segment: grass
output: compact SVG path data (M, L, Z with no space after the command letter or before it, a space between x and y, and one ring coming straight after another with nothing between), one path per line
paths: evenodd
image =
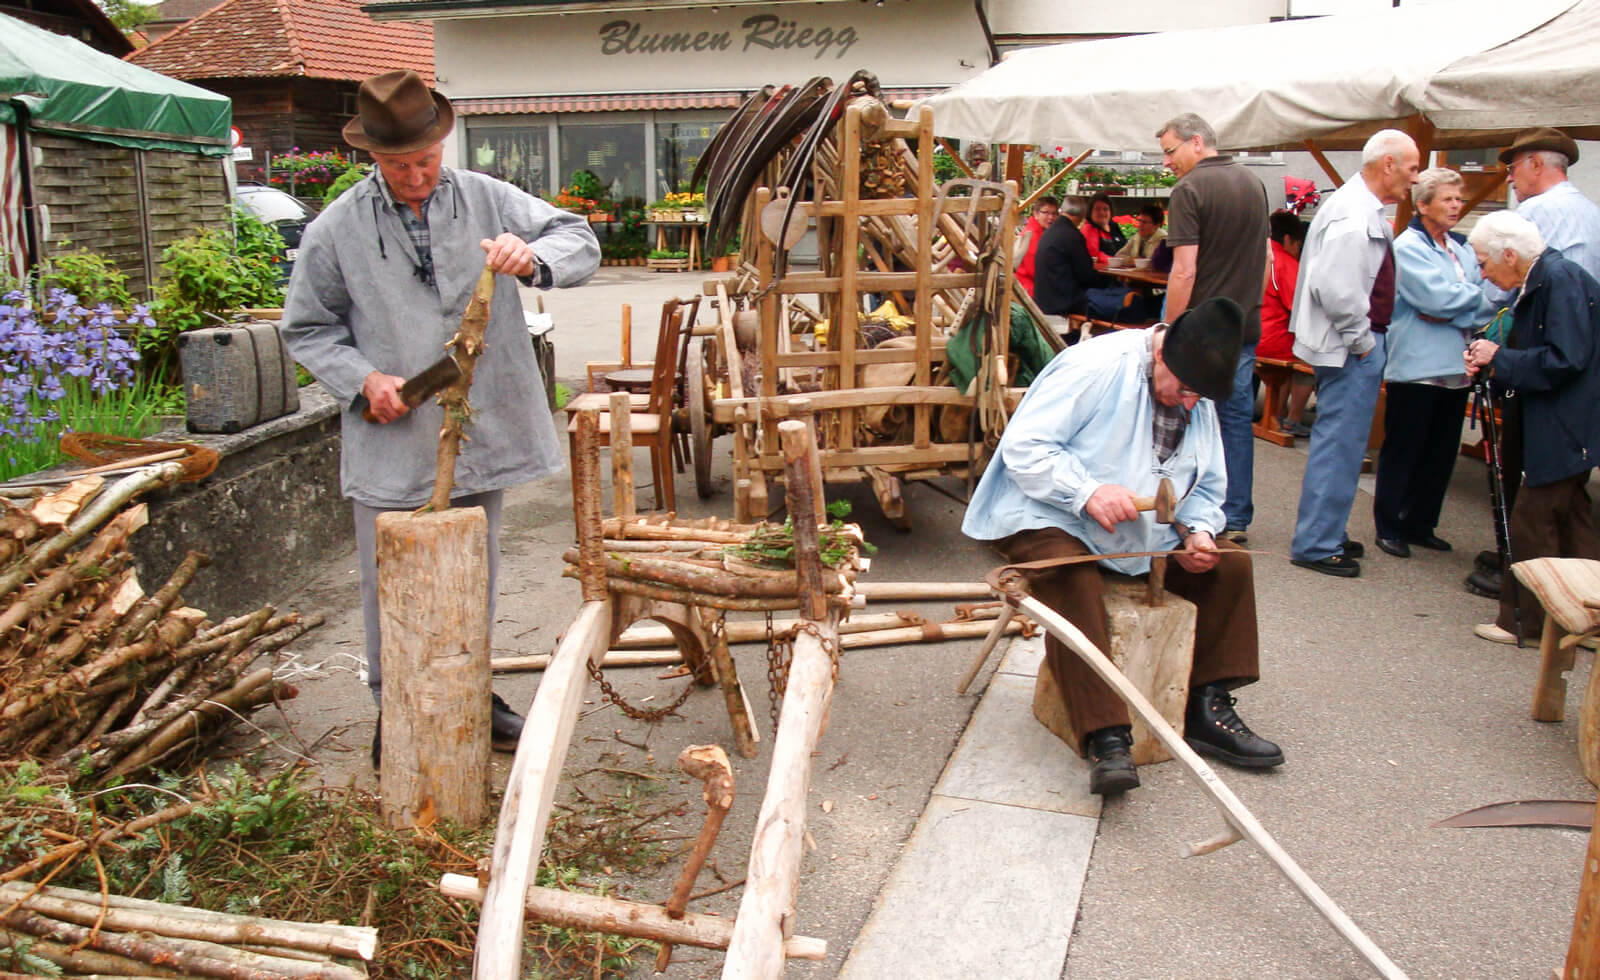
M36 417L52 406L59 415L59 421L40 425L37 439L27 442L9 441L0 460L0 482L61 464L68 459L59 449L58 438L66 432L90 432L140 438L160 429L162 416L184 413L184 397L181 387L159 384L141 376L133 384L106 394L95 394L90 390L88 378L63 378L66 395L52 403L30 405Z
M473 875L479 859L492 852L494 821L472 828L443 823L427 828L395 831L382 824L378 799L360 789L316 790L299 768L266 777L235 763L222 772L161 781L159 786L132 785L97 796L79 796L57 778L44 777L32 763L0 762L0 867L15 866L70 839L88 837L106 822L118 823L174 804L174 796L203 802L192 815L100 849L96 858L78 860L50 882L98 892L102 873L109 892L267 918L377 926L379 954L369 967L372 978L439 980L465 975L472 961L479 907L441 896L436 883L445 872ZM568 799L553 812L537 884L573 890L596 890L613 877L656 869L673 856L653 834L681 805L658 799L656 775L617 768L599 768L567 776ZM622 978L636 955L655 956L655 943L544 925L529 925L524 946L524 976L542 980L577 977ZM0 971L26 952L0 943Z

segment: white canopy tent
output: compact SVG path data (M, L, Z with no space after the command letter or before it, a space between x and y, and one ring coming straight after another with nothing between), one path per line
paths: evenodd
M1535 124L1561 125L1580 139L1600 136L1600 0L1526 0L1517 4L1470 2L1403 7L1372 14L1348 15L1227 28L1170 32L1047 46L1014 52L993 68L921 103L932 106L939 134L995 142L1035 144L1061 140L1108 149L1153 146L1156 126L1182 111L1196 112L1212 124L1226 149L1358 148L1373 131L1399 125L1430 147L1505 145L1516 130Z

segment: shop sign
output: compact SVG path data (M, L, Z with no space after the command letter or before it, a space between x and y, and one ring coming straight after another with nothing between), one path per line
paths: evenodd
M609 56L646 54L711 52L731 50L737 44L742 53L754 49L813 52L813 58L819 60L831 53L838 60L860 39L853 27L804 26L797 20L789 20L768 14L750 16L741 23L739 33L728 31L708 31L646 32L642 23L624 19L612 20L599 28L601 54Z

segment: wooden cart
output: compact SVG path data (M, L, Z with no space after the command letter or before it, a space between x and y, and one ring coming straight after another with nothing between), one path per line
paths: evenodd
M727 397L714 398L712 421L734 427L735 520L758 520L768 516L772 480L784 470L777 421L814 416L826 482L870 480L886 517L906 527L902 482L966 473L980 464L1021 392L1006 387L1016 201L1015 185L958 180L939 188L934 181L932 115L924 108L914 120L896 120L878 100L862 96L850 102L839 125L818 150L811 172L812 196L790 203L785 189L756 188L752 194L757 288L749 295L759 315L758 378L746 395L727 295L720 296L718 336L730 374ZM977 377L965 392L946 383L946 337L976 309L989 314ZM869 346L861 334L866 294L895 297L913 323L896 342ZM790 333L785 301L813 293L829 327L825 336ZM780 247L791 247L808 221L815 222L821 271L787 272ZM882 366L896 366L903 382L884 384L867 376ZM792 207L794 217L783 235L783 210Z

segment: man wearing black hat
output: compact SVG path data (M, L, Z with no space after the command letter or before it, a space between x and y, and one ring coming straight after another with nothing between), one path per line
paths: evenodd
M442 142L454 125L450 100L430 90L414 71L394 71L366 80L358 91L358 116L343 129L346 142L373 155L378 171L334 200L306 230L286 299L283 333L292 354L343 405L341 491L353 501L361 574L369 685L381 708L380 640L375 557L377 514L417 508L431 496L443 410L431 400L411 409L399 398L402 383L437 361L457 327L484 266L540 288L580 285L599 265L599 248L587 222L501 181L444 166ZM477 362L472 391L473 418L456 465L454 505L483 507L488 521L489 606L492 623L499 553L498 538L503 489L562 470L563 457L526 330L520 297L513 283L501 282L493 298L486 334L487 356ZM490 714L495 748L513 750L523 721L496 697ZM377 423L362 420L369 407Z
M1234 301L1219 297L1201 303L1169 325L1111 334L1078 344L1059 354L1028 389L968 507L962 531L973 538L994 542L1009 562L1179 549L1165 586L1199 607L1185 737L1194 750L1244 768L1270 768L1284 762L1280 747L1252 733L1234 710L1231 690L1257 680L1259 656L1252 565L1231 542L1217 542L1227 481L1215 403L1229 396L1241 343L1244 313ZM1047 636L1045 665L1062 691L1079 750L1091 761L1090 790L1098 794L1119 794L1140 784L1131 757L1131 729L1126 704L1061 643ZM1059 566L1031 574L1031 592L1075 624L1098 648L1110 650L1099 567L1134 576L1149 572L1149 558L1107 558L1100 561ZM1134 497L1155 495L1162 478L1171 479L1181 498L1170 526L1135 508Z

